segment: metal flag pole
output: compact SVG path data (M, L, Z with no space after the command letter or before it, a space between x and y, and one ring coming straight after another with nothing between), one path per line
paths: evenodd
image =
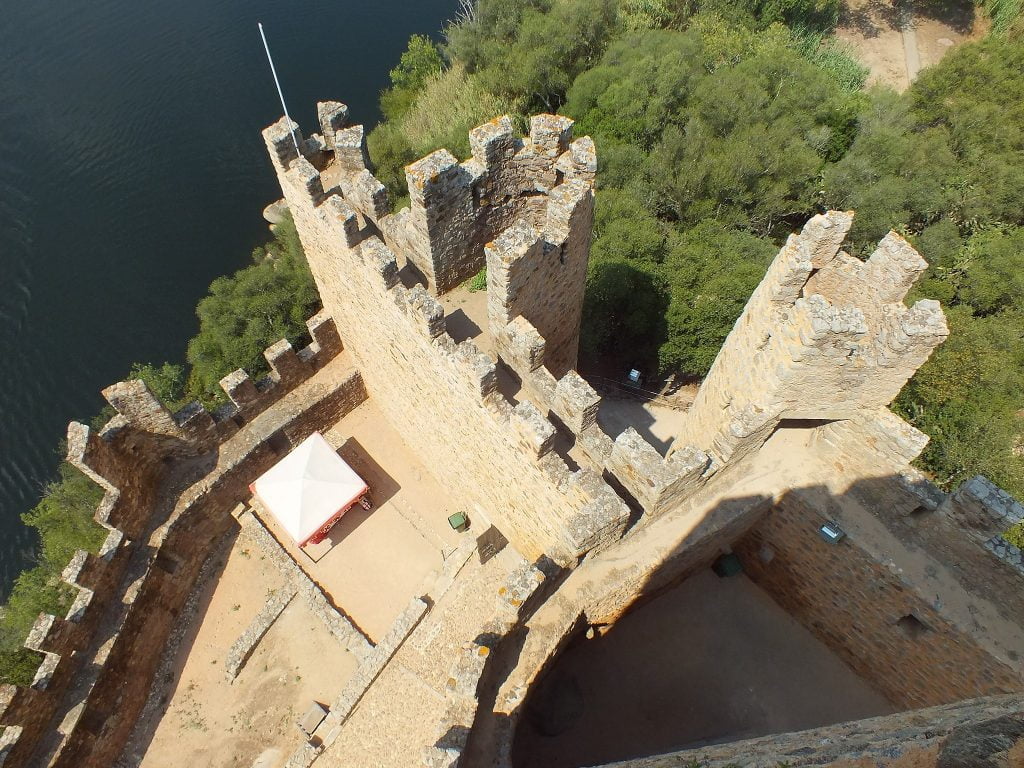
M290 117L276 72L263 27L261 22L258 22L258 26L273 77L286 118L289 123L289 127L294 146L296 151L299 156L301 155L295 135L294 124Z

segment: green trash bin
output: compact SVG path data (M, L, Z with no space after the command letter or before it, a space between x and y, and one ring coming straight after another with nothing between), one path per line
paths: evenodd
M721 555L712 565L712 569L717 576L724 578L734 576L743 572L742 563L735 554L730 553Z
M469 527L469 521L465 513L459 512L448 517L449 524L453 530L460 533L466 531Z

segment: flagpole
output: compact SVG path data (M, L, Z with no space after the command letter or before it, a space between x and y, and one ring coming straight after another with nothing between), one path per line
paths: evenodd
M294 124L290 117L276 72L263 27L261 22L258 22L258 26L273 77L285 116L289 123L289 128L295 149L298 155L301 156L294 130Z

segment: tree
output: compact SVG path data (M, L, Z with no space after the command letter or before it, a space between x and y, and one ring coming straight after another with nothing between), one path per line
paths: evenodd
M438 75L444 67L444 62L436 45L426 35L412 35L405 51L401 56L399 64L390 71L390 77L393 87L412 90L418 88L430 77Z
M150 364L134 363L131 369L130 376L144 381L159 399L172 411L176 411L189 402L186 392L187 375L184 366L164 362L161 366Z
M1024 76L1024 39L990 37L980 42L966 45L954 51L937 66L924 70L909 92L909 100L917 126L942 128L949 134L951 148L961 170L958 182L960 218L969 228L975 222L1024 224L1024 208L1019 204L1024 195Z
M690 225L710 217L735 226L746 226L761 234L770 234L781 221L796 222L814 210L817 178L826 161L842 153L854 114L854 99L816 67L786 47L768 51L761 51L733 66L720 68L694 84L691 96L677 122L666 128L649 164L652 185L662 193L672 214Z
M41 660L39 655L24 648L23 643L40 613L64 616L74 597L73 589L61 580L61 573L77 550L82 549L96 554L107 532L93 520L103 492L88 478L69 464L61 463L57 480L47 484L41 499L34 508L21 516L25 524L36 529L41 540L36 555L36 564L19 575L0 615L0 682L26 686L30 684Z
M391 87L380 94L381 112L389 119L398 119L407 112L414 102L419 88L430 78L439 75L446 67L438 47L425 35L412 35L398 65L390 71Z
M196 311L200 322L200 332L189 342L187 356L191 369L188 385L189 394L208 405L224 401L225 396L219 385L219 379L239 367L255 377L269 370L263 355L264 349L281 338L287 338L294 343L306 338L305 320L319 308L319 299L293 223L289 219L276 227L273 241L265 248L257 248L253 254L254 263L231 276L218 278L211 283L209 295L200 301Z
M1024 398L1020 386L1020 372L1024 367L1024 312L1014 309L985 317L975 317L967 305L946 308L951 335L909 382L897 400L895 409L932 438L923 455L923 463L940 485L950 489L975 474L983 474L1019 497L1024 496L1024 458L1019 450L1024 428Z
M605 370L636 366L651 371L657 371L657 351L665 336L665 313L669 300L658 269L645 262L610 257L605 259L592 259L589 266L583 311L581 338L584 365L590 367L599 365Z
M860 254L867 252L891 229L907 232L921 232L924 227L945 217L955 216L958 168L956 159L951 150L948 132L941 127L919 128L907 102L891 91L873 91L867 109L860 115L857 135L848 153L834 165L825 169L823 181L826 207L854 209L857 213L849 241Z
M659 351L660 369L682 371L698 377L706 374L729 332L742 311L747 299L762 278L776 250L771 242L743 231L731 230L714 221L705 221L677 237L669 250L664 263L671 298L667 313L667 338Z

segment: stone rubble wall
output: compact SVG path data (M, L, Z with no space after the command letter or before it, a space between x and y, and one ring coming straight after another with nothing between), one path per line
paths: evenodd
M861 658L879 654L894 681L897 669L908 680L890 698L918 704L1020 688L1020 674L971 643L936 607L912 594L892 568L865 554L843 578L824 567L809 518L821 512L795 505L792 493L767 520L742 536L761 515L762 498L736 498L698 522L696 497L712 499L711 478L721 487L784 420L825 420L816 437L822 451L854 467L883 468L939 521L921 531L968 531L946 547L965 555L963 579L977 590L993 567L1019 576L1020 554L999 537L998 526L1020 517L1020 510L981 480L938 502L906 468L927 439L883 409L948 332L937 303L901 304L925 264L909 245L892 233L863 264L839 251L852 214L835 212L816 217L782 249L734 327L667 458L629 428L613 441L596 423L599 397L574 371L592 212L595 157L590 139L572 140L571 121L552 115L533 117L529 138L516 138L506 117L471 132L472 159L460 164L443 150L407 167L411 207L391 215L385 190L368 169L363 128L348 125L346 107L329 101L318 108L323 132L292 146L292 124L280 120L263 134L326 308L308 322L313 343L298 352L284 339L264 352L272 373L257 383L238 370L220 382L231 403L211 414L195 402L172 414L141 381L119 382L103 392L119 414L97 435L80 424L69 429L69 459L106 490L95 518L111 531L98 557L78 552L63 577L78 594L66 617L40 617L25 644L44 656L32 687L0 690L0 762L104 767L113 764L153 694L151 683L176 621L209 554L235 525L229 512L255 476L278 460L280 449L332 424L370 394L470 516L494 521L532 561L547 556L562 566L595 564L579 593L552 597L550 623L536 622L535 653L501 691L497 705L513 716L533 681L579 622L617 616L641 594L664 588L737 538L768 590L819 606L821 633L832 632L829 621L863 619ZM530 398L514 404L497 391L497 365L471 343L456 344L447 332L442 305L422 287L402 285L399 261L419 271L433 291L442 293L488 264L489 320L502 359L522 378ZM364 653L359 671L331 710L322 741L308 743L288 764L308 765L332 738L430 607L417 597L375 648L329 604L324 610L335 637ZM469 645L456 661L440 739L423 757L428 765L457 763L472 723L490 635ZM573 472L553 449L558 427L570 430L590 464ZM893 610L910 611L926 628L911 646L893 639ZM863 612L826 602L829 577L868 604ZM637 502L649 523L622 541L629 508L606 478ZM496 613L493 636L504 637L512 626L511 602ZM342 336L360 372L341 372ZM786 582L770 564L784 559L798 578ZM599 553L614 543L620 560L605 568ZM918 503L901 501L893 506L911 519ZM1012 612L1023 599L1021 590L1006 599ZM686 531L689 538L646 539ZM318 589L298 589L316 604Z
M949 497L941 508L942 513L976 541L992 549L996 547L993 540L1001 538L1004 533L1024 520L1024 507L1010 495L983 476L979 475L964 483ZM1007 549L1013 546L1003 540ZM1020 558L1012 558L1018 563Z
M351 618L334 605L317 583L313 581L267 529L259 518L246 510L238 519L244 533L270 560L286 578L288 585L287 591L295 590L301 596L313 615L320 619L340 645L359 658L363 658L373 646L365 634L355 626Z
M817 529L830 519L812 493L802 490L788 492L764 519L733 547L749 577L844 660L861 677L871 683L893 703L904 708L932 706L969 698L1021 691L1024 685L1020 670L999 659L964 628L956 624L944 604L931 591L926 595L912 573L899 567L900 560L887 563L861 545L862 536L851 533L837 545L824 540ZM952 585L942 591L950 599Z
M329 195L324 190L336 169L329 163L322 174L307 157L295 157L285 119L263 132L327 312L334 318L347 349L357 362L371 395L414 450L431 458L431 469L472 518L477 512L496 523L529 559L545 554L564 565L571 565L584 553L619 537L629 517L626 505L593 470L570 471L561 457L545 450L544 440L535 440L537 430L550 431L529 407L516 408L497 389L496 364L470 342L456 344L446 330L443 307L419 285L408 289L400 282L396 255L373 230L357 189L343 195L345 184L333 186Z
M319 187L306 170L307 187L318 201L336 190L357 214L359 228L372 223L398 259L412 265L433 292L442 295L488 265L488 297L492 331L500 346L505 325L520 313L537 325L548 340L547 365L557 377L575 367L593 216L593 189L597 158L590 138L573 139L573 121L558 115L538 115L531 118L530 135L524 139L516 137L510 117L497 118L470 131L471 158L460 164L447 150L440 150L406 167L411 206L392 216L384 189L369 171L362 126L341 128L348 116L347 106L328 101L318 106L323 136L312 136L316 156L305 157L313 171L324 171L323 150L334 151L328 176L321 175ZM527 253L512 253L498 242L517 229L531 233L533 247ZM295 158L294 152L278 146L270 151L283 169Z
M983 727L1009 715L1019 721L1024 714L1024 700L1019 694L975 699L939 706L797 732L774 735L608 764L602 768L773 768L778 766L832 768L941 768L945 766L998 765L977 760L939 763L939 756L953 739L954 733L970 730L991 733L991 729ZM1002 743L996 742L997 748L1014 741L1012 737Z
M0 722L4 727L0 764L10 766L24 765L60 708L65 694L73 685L76 673L85 660L84 651L102 623L106 610L129 563L130 549L121 531L105 522L112 515L116 518L130 515L132 506L151 503L153 478L143 479L141 470L130 488L124 492L105 482L105 495L97 510L97 518L109 532L97 556L78 550L62 574L62 580L75 590L75 597L65 617L40 614L24 643L26 648L41 654L40 664L29 687L0 686ZM80 460L85 446L71 435L68 452L77 451Z
M316 741L311 741L299 748L287 763L288 768L304 768L309 765L340 736L345 723L367 691L430 609L429 605L421 598L415 596L397 618L388 632L365 656L353 676L348 681L338 696L331 704L329 713L316 731Z
M225 676L231 683L235 680L259 643L298 592L298 586L292 583L272 594L250 624L229 650L225 660Z
M865 263L839 251L852 220L853 213L833 211L811 218L800 234L791 236L750 298L703 383L671 451L693 444L705 447L718 464L758 450L782 419L855 419L890 404L905 383L949 333L941 310L935 301L921 300L908 309L902 301L927 264L905 240L890 232Z
M41 615L26 640L26 647L43 655L39 669L30 688L3 687L0 691L0 723L5 727L0 763L17 767L34 761L59 766L111 765L143 705L163 645L201 565L229 525L223 500L245 492L248 471L275 458L265 443L270 434L248 441L259 429L238 430L246 418L230 407L213 416L194 403L172 415L142 382L130 381L109 386L103 393L119 413L98 433L73 422L68 431L68 460L105 490L94 519L110 531L97 556L79 550L61 576L77 593L65 618ZM358 374L320 389L299 408L280 407L284 421L272 430L288 437L317 422L306 410L328 417L365 399L365 390ZM322 313L309 321L314 341L301 355L310 376L339 353L341 347L331 319ZM284 376L280 364L262 385L264 399L247 411L252 420L309 376Z
M215 466L179 496L169 495L174 508L169 518L152 533L141 553L140 572L125 600L126 614L117 641L112 644L89 695L78 726L63 740L53 766L108 766L115 761L132 734L141 713L152 695L152 681L161 659L161 654L205 560L215 548L210 546L232 531L236 524L230 513L235 504L249 496L248 484L281 457L270 445L275 436L282 435L286 444L295 445L314 431L324 430L367 397L359 375L340 357L322 371L324 379L312 379L288 394L218 448Z
M521 202L515 216L501 218L504 231L487 231L489 321L501 360L524 383L517 405L496 393L496 365L468 342L457 346L446 333L443 308L420 286L406 288L399 279L399 256L415 266L434 290L444 290L424 253L457 263L460 245L450 238L474 222L473 199L464 193L472 172L441 151L410 167L411 194L434 212L412 240L409 210L388 219L378 184L359 155L314 137L303 156L295 156L284 120L263 133L323 298L366 378L369 391L417 452L433 457L431 468L467 509L494 521L529 558L548 555L564 566L585 554L594 571L574 597L557 594L531 624L521 665L503 687L496 705L512 722L530 686L580 620L614 619L641 595L655 594L711 559L755 526L773 502L757 494L732 498L723 491L774 430L788 420L816 422L820 451L856 466L869 463L934 507L938 505L906 466L924 447L925 437L884 408L947 332L942 314L933 301L906 308L901 300L925 265L909 245L891 234L864 265L839 252L852 216L835 211L815 218L782 249L733 330L668 457L663 457L633 429L612 440L596 423L600 397L570 368L560 373L565 340L550 341L538 328L574 285L547 291L563 277L544 256L558 250L542 216L554 203ZM942 638L928 651L944 665L964 654L966 670L930 690L922 670L901 696L925 703L1016 688L1016 673L979 648L897 580L890 594L933 623ZM475 708L463 695L451 703L451 727L424 758L442 765L457 760ZM472 141L500 159L516 152L501 120L478 128ZM570 474L554 448L559 429L571 431L587 465ZM622 507L609 482L636 501L645 514L629 538L621 541ZM868 557L863 569L868 587L883 583L889 568ZM586 196L569 197L568 218L590 216ZM480 660L464 658L452 679L473 679ZM669 533L664 542L647 541L643 552L628 544L633 537ZM606 512L581 515L581 499L601 503ZM618 568L601 566L601 552L612 544ZM346 128L353 148L363 132ZM566 493L572 481L583 498Z

